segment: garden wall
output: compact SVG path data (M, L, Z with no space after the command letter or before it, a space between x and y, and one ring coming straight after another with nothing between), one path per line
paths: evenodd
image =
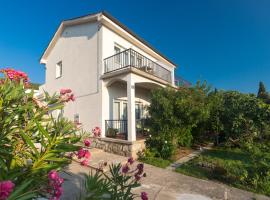
M101 149L107 152L112 153L119 155L128 157L132 156L133 158L137 158L137 153L142 150L145 149L145 140L142 140L131 142L123 140L116 139L110 138L101 138L93 137L91 138L92 142L91 147Z

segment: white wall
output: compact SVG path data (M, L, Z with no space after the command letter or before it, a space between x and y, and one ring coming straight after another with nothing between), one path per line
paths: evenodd
M46 67L46 82L43 88L51 94L58 91L62 88L68 88L72 89L77 101L68 103L64 110L64 115L73 121L75 113L80 115L80 122L83 123L83 127L87 130L91 130L95 126L101 126L101 95L99 86L100 82L98 74L99 74L98 59L97 60L98 52L98 41L97 37L98 25L97 23L89 23L85 24L70 27L66 27L63 32L60 39L58 41L48 57ZM60 61L62 61L63 67L63 73L61 78L55 79L55 65Z

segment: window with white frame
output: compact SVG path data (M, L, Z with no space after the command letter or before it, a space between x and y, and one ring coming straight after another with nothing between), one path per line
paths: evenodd
M62 61L61 61L57 63L56 66L56 78L60 78L62 75Z
M128 111L127 113L128 105L128 104L126 100L123 100L115 99L113 103L113 119L116 120L127 120L128 116L127 117ZM137 102L135 105L135 113L136 119L141 119L144 115L144 106L141 102Z

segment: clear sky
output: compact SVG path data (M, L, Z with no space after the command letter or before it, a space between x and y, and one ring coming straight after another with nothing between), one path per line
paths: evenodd
M67 19L103 10L107 11L172 60L179 65L175 73L194 83L197 79L204 80L213 86L222 89L239 90L243 92L257 92L258 83L261 79L270 91L270 0L151 0L138 0L134 1L122 0L5 0L0 0L0 67L10 66L27 72L33 82L44 83L44 68L39 63L39 59L61 21Z

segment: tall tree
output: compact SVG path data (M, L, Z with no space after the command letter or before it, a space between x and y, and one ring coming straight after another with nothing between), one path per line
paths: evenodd
M261 80L259 83L259 89L258 91L257 98L259 98L263 100L267 103L268 103L270 99L269 100L269 96L267 92L266 93L266 89L263 82Z

